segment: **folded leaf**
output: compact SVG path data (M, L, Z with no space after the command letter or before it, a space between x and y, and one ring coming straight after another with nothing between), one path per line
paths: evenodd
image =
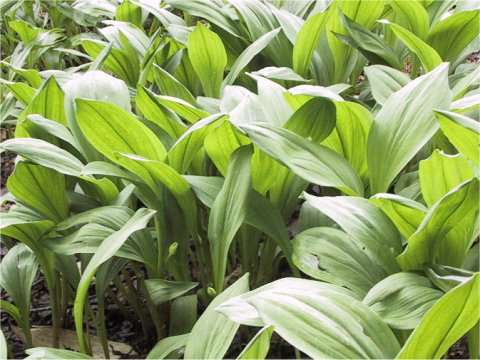
M478 272L467 281L459 285L450 291L439 300L427 313L420 324L410 336L405 344L397 356L398 359L439 359L443 357L450 347L479 321L478 309L479 305L480 279ZM431 329L435 329L434 333Z
M448 107L451 99L451 92L448 85L447 70L449 64L443 64L431 72L414 80L400 90L392 94L385 102L383 107L376 116L369 133L367 149L367 159L370 178L371 193L387 192L391 183L397 175L408 162L435 133L438 128L433 117L433 109ZM437 91L430 91L433 87Z

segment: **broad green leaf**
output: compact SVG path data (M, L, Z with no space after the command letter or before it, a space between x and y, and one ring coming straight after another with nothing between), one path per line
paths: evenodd
M242 146L250 143L250 140L244 135L239 132L229 121L226 121L221 124L210 131L205 138L204 143L205 149L207 153L212 160L219 171L225 177L232 153L238 148Z
M161 0L129 0L133 3L145 10L149 12L153 15L161 22L164 27L166 27L171 24L181 25L185 25L185 21L180 17L165 9L161 7Z
M238 359L256 359L261 360L265 359L267 355L270 348L270 342L272 334L274 330L273 326L267 326L258 331L257 333L247 345L237 358Z
M155 95L156 100L162 105L182 117L186 120L191 123L195 123L200 120L209 116L210 113L202 109L200 109L181 99L170 96L162 95Z
M338 38L347 44L352 46L357 49L369 60L370 64L380 64L389 65L397 70L401 68L397 55L392 47L381 37L375 33L358 24L342 14L341 13L342 24L348 34L348 36L337 34Z
M195 98L187 88L179 81L176 78L156 64L152 64L155 66L153 68L155 76L155 81L159 87L160 93L178 98L188 102L193 105L195 105Z
M154 122L169 134L172 139L177 139L185 130L185 125L178 119L173 116L170 110L169 110L159 102L154 93L144 87L138 86L137 89L137 94L135 101L139 111L150 121Z
M293 70L301 76L306 77L308 73L309 66L316 47L320 39L326 28L326 26L333 12L333 9L328 9L309 18L301 28L296 39L293 50Z
M246 215L247 195L251 185L251 166L252 146L244 146L235 151L232 156L232 159L229 165L225 182L212 207L209 219L208 234L213 263L213 271L215 282L215 287L218 293L222 291L224 284L224 279L227 262L228 251L236 233L243 222Z
M107 101L119 106L128 111L130 110L130 97L128 89L124 82L109 75L101 71L88 71L82 75L69 81L64 85L65 95L65 108L68 127L74 137L81 148L83 156L89 161L103 160L100 154L94 149L80 129L76 119L75 110L75 99L78 98Z
M36 165L31 165L24 162L18 162L13 173L9 178L7 182L8 189L16 198L30 207L36 210L46 218L55 222L59 222L65 219L68 215L69 210L65 187L65 176L55 171L48 168Z
M261 76L269 79L282 80L292 81L305 82L310 81L299 75L291 69L286 67L276 67L270 66L264 68L257 71L252 72L252 76L253 75Z
M364 68L364 70L369 82L371 91L374 98L380 105L384 105L385 102L391 95L407 85L410 81L409 77L405 73L383 65L373 65Z
M184 294L198 285L198 283L194 282L187 282L171 281L160 279L146 279L145 284L147 289L153 302L157 305L176 298Z
M188 54L190 61L202 84L206 96L215 98L219 98L224 69L227 63L227 57L225 49L221 39L217 34L210 30L200 22L198 22L196 28L188 37Z
M423 198L429 207L433 206L437 201L454 188L460 184L472 178L474 174L472 169L469 165L468 161L459 154L454 156L445 154L437 149L436 149L428 159L419 162L419 172L421 189Z
M327 36L332 58L334 71L333 78L333 83L346 82L351 75L358 58L358 52L347 45L337 38L336 34L346 36L347 32L342 23L339 12L341 12L353 21L364 27L368 30L370 30L382 13L385 5L385 1L356 1L340 0L332 7L335 13L327 28ZM355 83L358 79L354 78L350 82Z
M81 150L75 139L72 135L70 131L63 125L57 122L47 119L40 115L35 114L29 115L22 121L24 122L30 122L34 124L48 133L66 142L71 145L77 150L81 151Z
M377 208L367 200L362 198L342 196L332 197L317 197L304 193L303 195L310 204L318 210L322 212L333 220L355 241L362 245L370 258L375 259L378 264L375 271L384 277L399 270L398 265L393 257L401 251L401 243L399 234L393 223Z
M328 137L335 127L336 119L336 110L335 106L332 102L322 98L312 98L296 110L286 123L285 128L305 138L309 139L313 142L319 144Z
M0 285L8 294L17 308L22 322L18 325L22 326L24 333L30 346L32 341L30 331L30 306L32 285L36 275L38 267L35 254L24 244L20 243L9 249L7 254L3 257L0 266Z
M206 19L234 36L239 36L239 31L236 23L222 7L215 2L206 2L203 0L192 0L187 3L182 0L166 0L165 2L173 7L187 12L190 14Z
M389 96L381 110L376 116L369 133L367 148L367 159L370 178L371 194L386 192L397 175L410 160L435 133L438 129L433 114L433 109L445 108L449 105L451 98L451 92L449 88L447 74L448 64L443 64L433 71L414 80L400 90ZM431 91L433 86L437 91Z
M453 229L457 223L470 216L478 210L478 201L476 200L479 190L479 184L478 179L474 178L457 186L446 194L431 207L417 230L408 240L408 245L406 249L397 259L404 271L421 269L422 265L434 263L438 249L442 241L449 231ZM466 244L457 243L457 245L452 244L456 249L462 251ZM465 254L468 249L464 249Z
M398 195L385 193L381 193L373 196L370 201L382 210L390 219L394 223L398 230L405 238L409 238L417 229L420 225L427 212L427 208L421 204L411 199L403 197Z
M147 52L150 44L150 40L146 34L140 29L130 22L117 21L113 20L104 20L103 23L110 26L103 27L99 29L99 32L107 38L111 42L115 41L122 45L124 49L126 47L131 47L133 51L138 57L143 58Z
M325 186L330 186L335 187L351 195L363 195L363 186L357 173L346 160L331 150L323 146L315 144L292 132L269 124L259 123L255 124L242 125L241 129L245 131L255 145L274 159L291 169L297 175L310 182Z
M87 350L85 340L85 336L83 330L83 313L86 297L90 283L95 275L98 267L114 256L130 236L137 231L145 228L155 213L155 211L144 208L141 208L123 225L121 229L104 239L94 256L92 257L84 271L80 280L75 299L74 308L75 327L79 341L80 349L85 354Z
M407 30L411 32L421 39L421 40L426 41L428 36L429 30L429 19L428 14L423 6L419 2L415 1L409 1L395 0L390 3L397 16L397 23L402 26Z
M30 114L38 114L43 116L48 119L58 122L63 125L67 125L67 122L65 114L64 99L64 94L54 76L50 76L37 91L34 97L20 116L21 119ZM17 126L16 133L16 137L26 137L31 132L31 128L26 126L24 125Z
M34 360L44 360L48 359L52 360L73 359L92 359L92 357L88 355L81 353L73 351L68 350L58 349L43 347L36 347L25 350L26 355L30 355L25 359Z
M20 103L21 103L25 106L29 104L32 100L35 95L35 89L24 83L18 82L16 83L12 82L8 82L0 78L0 83L5 85Z
M195 324L187 340L184 357L187 359L216 359L223 358L229 347L240 325L232 321L222 314L214 310L223 302L233 297L244 293L249 290L249 274L247 273L224 291L214 298Z
M190 332L197 320L198 294L183 296L174 299L172 304L170 312L170 329L169 334L172 335L186 334Z
M279 211L270 200L251 189L247 199L247 212L244 222L252 226L266 234L276 242L279 248L281 248L288 261L291 262L291 255L292 251L289 239L289 235L282 217ZM184 176L194 191L199 200L206 206L211 208L214 202L221 190L224 183L223 179L218 177ZM294 273L297 271L293 268Z
M153 160L163 162L166 156L166 151L164 146L151 130L150 130L138 120L129 112L115 105L100 101L76 99L77 109L77 121L82 131L88 140L96 149L113 162L116 162L116 152L131 154L135 154Z
M111 72L119 78L127 83L128 85L133 87L137 85L140 73L140 68L139 59L136 53L132 55L133 49L129 51L112 47L110 48L108 53L105 53L104 49L108 49L108 44L95 39L93 40L82 40L82 46L88 54L96 59L101 56L105 56L102 68ZM124 46L129 44L124 42Z
M425 42L412 33L401 26L397 24L391 23L386 20L382 20L381 22L387 25L403 43L407 46L409 50L417 55L421 62L425 72L429 72L435 69L442 63L442 59L435 49L431 47Z
M115 15L115 20L123 22L129 22L136 26L140 28L142 25L142 9L129 1L130 0L125 0L117 7Z
M17 240L25 244L34 251L41 251L41 246L38 241L55 225L51 220L36 220L29 218L26 219L16 215L14 211L10 210L8 213L2 214L2 221L0 225L0 233Z
M347 159L351 166L354 168L365 184L367 183L368 175L368 169L365 161L365 157L367 149L367 142L369 130L373 121L373 115L364 107L356 103L344 101L346 102L335 102L336 112L336 117L335 128L329 136L321 144L335 151Z
M474 39L478 37L478 27L480 11L475 10L473 11L462 11L454 14L439 22L433 26L429 33L428 42L438 53L444 61L454 62L461 53Z
M392 328L406 330L415 329L421 321L425 314L432 306L443 295L442 291L434 289L428 279L415 273L400 272L389 276L378 283L370 290L363 300L364 304L374 311Z
M170 353L186 345L189 335L190 334L183 334L181 335L171 336L163 339L157 343L147 356L146 359L166 359Z
M197 153L204 145L204 141L210 130L210 125L217 121L221 123L221 120L226 115L221 113L209 116L201 120L189 127L175 143L169 151L168 154L168 161L172 168L173 168L181 174L185 173Z
M293 241L293 261L299 269L313 278L348 288L363 297L377 283L383 279L382 274L372 270L378 266L375 258L369 256L365 249L366 245L350 237L342 231L332 228L319 227L306 230L296 235Z
M371 310L357 299L353 293L339 286L316 281L293 278L285 278L273 282L243 295L238 296L222 304L218 310L234 321L245 323L246 315L256 316L261 326L273 326L276 332L289 343L313 359L332 358L391 358L395 356L400 347L393 333L383 321Z
M480 126L478 122L465 116L451 112L443 111L436 111L435 114L437 117L442 131L453 145L457 148L457 150L474 163L475 166L480 167L480 156L478 150L480 146Z
M467 281L457 286L442 297L427 313L420 324L413 332L397 356L398 359L426 358L433 359L439 359L443 357L450 347L479 321L478 311L480 290L479 288L480 278L478 272ZM435 329L434 333L431 329Z
M138 165L144 168L149 174L154 181L158 181L166 187L170 191L177 201L184 213L187 219L187 223L190 231L193 237L197 232L197 215L195 199L191 190L186 180L172 168L163 162L154 161L133 155L120 153L117 158L117 162L134 173ZM158 193L158 185L154 184L151 188L153 191Z
M280 28L271 31L265 34L256 40L244 50L236 60L231 67L229 72L223 81L221 87L222 91L226 86L233 84L236 79L240 74L243 68L247 66L255 56L268 46L274 37L279 33L281 29Z
M5 140L0 146L2 150L10 151L28 159L33 162L57 171L63 174L75 176L79 175L83 168L84 164L70 153L54 145L40 139L26 138L14 138L16 139Z

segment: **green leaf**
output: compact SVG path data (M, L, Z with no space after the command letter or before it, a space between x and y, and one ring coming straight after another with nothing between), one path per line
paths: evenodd
M293 50L293 70L301 76L306 77L308 73L309 66L316 47L323 33L325 32L326 26L333 12L334 11L328 9L310 17L301 28L296 39Z
M206 151L208 155L212 160L219 171L225 177L232 153L239 147L249 144L250 140L237 129L229 121L225 121L210 131L205 138L204 145Z
M12 82L8 82L0 78L0 83L5 84L10 91L15 97L21 103L26 106L30 103L35 95L35 89L24 83L19 82L17 83Z
M25 353L29 355L26 359L33 360L44 360L49 359L53 360L70 359L92 359L92 357L88 355L74 351L58 349L43 347L37 347L25 350Z
M187 282L171 281L160 279L148 279L144 281L147 289L153 302L157 305L176 298L184 294L198 285L198 283L194 282Z
M430 31L428 39L429 44L437 51L444 61L454 62L461 53L478 35L478 24L480 16L480 11L475 10L473 11L464 11L458 12L435 24Z
M398 195L385 193L381 193L373 196L370 201L382 210L390 219L395 225L400 233L406 238L410 237L417 229L419 227L427 212L427 208L421 204L413 200Z
M443 291L435 290L428 279L415 273L408 273L402 272L391 275L380 282L373 287L364 298L363 303L368 306L374 311L392 328L406 330L415 329L421 321L425 314L432 306L443 295Z
M151 184L146 178L148 177L142 177L147 184L150 184L151 189L159 195L159 187L155 182L158 181L166 187L174 196L184 213L187 219L187 223L190 231L193 237L197 232L197 210L194 196L186 180L172 168L164 163L143 158L138 156L126 154L120 154L117 158L117 162L134 173L138 165L144 168L150 175L154 182Z
M168 72L156 64L155 63L153 68L155 77L155 81L157 84L161 93L175 97L183 100L193 105L195 105L196 102L194 97L188 89L184 85ZM148 93L149 90L143 87Z
M163 162L166 156L166 149L154 133L145 126L130 113L116 105L100 101L76 99L77 109L77 121L82 131L88 140L96 149L113 162L117 161L116 152L139 155L145 158L158 161Z
M363 297L377 283L383 279L382 274L371 270L379 266L375 258L370 257L365 248L365 244L357 240L350 237L342 231L332 228L318 227L306 230L296 235L293 241L293 261L300 270L313 278L348 288Z
M188 54L190 61L202 84L206 96L215 98L219 98L221 86L223 79L223 72L227 62L227 57L225 49L221 39L217 34L210 30L200 22L198 22L196 28L188 37Z
M364 68L364 70L370 84L371 91L374 98L380 105L384 105L385 102L391 95L407 85L410 81L409 77L405 73L383 65L373 65Z
M57 171L63 174L75 176L79 176L83 167L83 163L67 151L40 139L28 138L17 138L13 139L7 140L0 145L1 150L10 151L28 159L33 162Z
M412 1L394 0L390 2L390 3L397 16L397 23L402 26L407 30L414 34L422 40L426 41L428 36L429 30L429 19L428 14L423 6L417 1Z
M163 105L159 102L154 93L144 87L138 86L137 89L137 95L135 99L135 102L139 110L148 120L153 122L159 126L169 134L172 139L176 139L185 132L185 125L176 117Z
M59 85L53 76L50 76L37 91L34 97L22 114L22 118L30 114L38 114L43 116L48 119L58 122L63 125L67 126L67 121L65 116L64 99L64 94Z
M468 161L460 155L448 155L436 149L428 159L419 162L419 173L421 189L423 198L429 207L433 206L437 201L454 188L460 184L472 178L474 174L472 169L469 165Z
M261 360L265 359L267 355L270 348L270 340L275 327L271 326L266 326L258 331L257 333L247 345L237 358L238 359L257 359Z
M373 311L359 301L353 293L339 286L316 281L293 278L285 278L273 282L243 295L238 296L222 304L218 310L234 321L250 324L247 317L252 316L258 320L256 326L273 326L276 332L289 343L312 358L316 359L329 358L393 358L399 350L399 345L391 330Z
M205 138L210 133L210 125L217 121L221 123L221 120L226 115L221 113L209 116L204 119L199 121L191 126L177 140L168 153L168 162L173 168L181 174L185 173L199 150L203 147Z
M468 217L478 210L478 202L476 199L479 189L479 184L478 179L474 178L457 186L446 194L431 207L417 230L408 240L408 245L406 249L397 259L404 271L419 269L424 265L434 263L437 251L443 239L455 226L459 222ZM465 244L459 243L453 247L466 253Z
M142 9L129 1L130 0L124 0L121 5L118 6L115 13L115 20L125 22L129 22L140 28L142 25Z
M213 263L213 271L215 282L215 287L218 293L222 291L224 284L224 279L227 262L228 251L236 233L246 217L247 194L251 186L251 157L253 152L251 146L244 146L235 151L232 156L232 159L229 165L225 182L212 207L209 219L208 234Z
M36 210L46 218L55 222L59 222L65 219L68 215L69 210L65 187L65 179L64 175L50 169L41 166L28 164L24 162L19 162L15 168L14 172L9 178L7 182L8 189L16 198L30 207Z
M75 116L75 99L78 98L107 101L119 106L128 111L130 110L130 97L128 89L124 82L116 78L101 71L88 71L82 75L69 81L64 85L65 93L65 110L69 129L79 145L85 158L89 161L103 160L103 157L94 149L80 129Z
M165 2L173 7L184 11L188 13L208 20L234 36L238 36L239 30L238 32L237 24L222 7L215 2L206 2L203 0L192 0L186 3L182 0L166 0Z
M385 102L383 107L376 116L369 133L367 151L367 160L370 177L371 193L387 192L391 183L397 175L410 160L435 133L438 129L433 114L433 109L448 107L451 99L451 92L449 88L447 74L448 64L443 64L435 70L414 80L400 90L392 94ZM430 91L434 87L436 91Z
M255 123L257 124L240 125L241 129L245 131L255 145L274 159L291 169L295 174L310 182L324 186L330 186L335 187L346 193L353 195L363 195L363 186L358 175L348 162L333 151L323 146L315 144L288 130L264 123Z
M195 295L191 295L183 296L177 298L173 301L170 312L170 329L169 334L172 335L184 334L189 333L192 329L197 320L197 313L198 297L196 293Z
M240 325L214 310L223 302L233 297L244 293L249 290L249 274L247 273L224 291L213 299L213 300L195 324L187 340L184 357L187 359L216 359L223 358L229 347Z
M373 32L358 24L342 14L341 17L343 25L348 34L348 37L337 34L338 38L357 49L369 60L371 64L380 64L389 65L397 70L401 68L397 55L392 47L381 37Z
M443 111L436 111L435 114L437 116L440 127L448 139L457 149L461 153L470 160L472 161L475 166L480 167L480 155L478 151L480 144L480 126L479 122L465 116L451 112Z
M368 135L373 119L372 114L364 107L356 103L344 101L346 102L335 102L336 112L336 117L335 128L329 136L321 144L330 148L346 158L351 165L356 171L364 183L367 183L368 175L368 169L365 161L365 157L367 149L367 143Z
M24 333L30 346L32 341L30 331L30 306L32 285L37 272L38 266L35 254L24 244L20 243L9 249L7 254L3 257L0 266L0 285L9 295L18 310L21 321L20 326L22 326Z
M190 334L181 334L183 335L171 336L163 339L157 343L147 356L146 359L166 359L170 353L186 345L189 335Z
M280 28L271 31L265 34L256 40L245 49L236 60L231 67L229 72L223 81L221 87L222 91L226 86L233 84L236 79L244 68L250 63L253 58L265 48L269 45L273 38L277 36L281 29Z
M99 266L114 256L116 252L120 249L125 242L133 233L146 227L149 221L156 212L145 208L141 208L125 223L121 229L104 239L102 243L95 254L89 262L83 273L78 287L74 305L75 326L79 342L81 352L86 353L87 349L83 329L83 312L85 303L85 299L90 283L94 276Z
M468 280L454 288L441 298L427 313L420 324L413 332L397 356L398 359L426 358L433 359L439 359L444 356L450 347L478 322L479 318L477 310L479 306L479 288L480 278L478 272ZM431 329L435 329L434 333Z
M381 22L387 25L391 28L395 35L407 46L409 50L417 55L421 62L425 72L429 72L438 67L442 63L442 59L435 49L431 47L425 42L412 33L401 26L397 24L391 23L386 20L382 20Z
M332 197L317 197L304 193L303 195L309 204L326 215L333 220L353 239L364 247L364 250L370 258L375 259L378 264L375 271L382 277L386 277L388 275L398 271L399 267L395 260L394 256L401 251L401 241L397 230L392 222L377 208L367 200L362 198L342 196Z
M156 100L163 106L167 108L182 117L190 123L194 123L209 116L210 113L202 109L200 109L181 99L170 96L162 95L155 95Z

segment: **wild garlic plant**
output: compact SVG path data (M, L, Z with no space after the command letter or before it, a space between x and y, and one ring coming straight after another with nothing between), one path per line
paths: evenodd
M440 358L466 333L471 358L479 356L479 271L478 258L479 212L479 66L467 58L478 49L479 5L475 1L205 0L6 1L2 2L2 128L14 129L14 136L0 144L2 151L18 155L2 201L14 204L1 217L1 235L8 252L1 262L0 284L12 300L0 303L24 331L30 358L91 358L91 329L100 336L105 357L110 357L105 320L106 303L113 301L126 316L140 322L145 337L156 343L147 358L217 359L227 356L266 359L274 332L300 352L314 358ZM52 305L53 348L36 347L30 331L31 286L38 271L44 275ZM61 349L58 338L69 312L72 305L79 352ZM231 347L241 325L261 328L243 350ZM89 290L95 292L96 308L89 301ZM117 298L120 291L130 307Z

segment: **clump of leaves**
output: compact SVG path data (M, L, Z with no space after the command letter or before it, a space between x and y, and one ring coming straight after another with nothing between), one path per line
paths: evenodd
M89 334L92 323L101 337L105 357L109 355L105 321L106 297L117 300L111 284L123 292L146 337L156 342L147 358L222 358L237 350L239 358L267 358L273 331L298 350L313 358L440 358L466 333L471 358L479 354L478 196L479 192L479 67L465 58L478 48L478 4L465 1L365 1L170 0L78 1L72 3L12 1L2 2L3 25L2 126L15 125L15 137L1 143L1 149L18 155L14 172L7 181L8 193L1 199L15 204L2 216L1 235L9 251L2 262L0 284L13 300L1 304L24 330L30 358L89 358L92 354ZM53 333L52 348L37 347L30 334L31 285L38 268L42 271L50 293ZM79 352L59 349L58 335L69 303L73 304ZM244 349L229 349L241 325L261 328ZM94 311L86 296L93 283L98 304Z

